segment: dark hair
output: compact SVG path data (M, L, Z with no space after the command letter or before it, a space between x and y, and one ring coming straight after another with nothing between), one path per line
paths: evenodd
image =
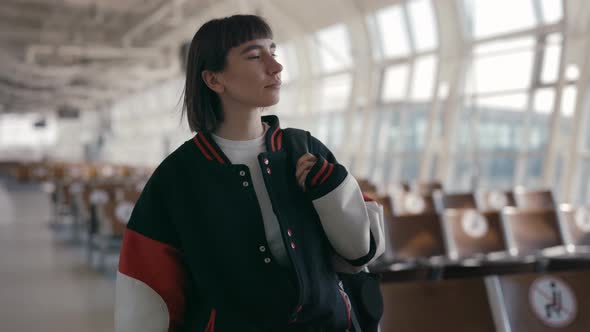
M183 111L186 111L189 126L192 131L203 132L213 132L223 120L223 114L220 100L218 95L206 85L202 78L202 71L207 70L218 72L225 68L227 60L227 55L230 49L250 40L268 38L273 39L272 30L263 18L253 15L236 15L228 17L210 20L200 27L192 39L188 53Z

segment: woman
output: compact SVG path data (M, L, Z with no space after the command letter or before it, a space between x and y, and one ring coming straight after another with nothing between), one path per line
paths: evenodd
M262 108L279 102L281 65L275 59L271 28L259 16L237 15L207 22L195 34L189 50L184 102L190 129L198 133L165 159L152 175L135 207L123 239L116 291L116 331L343 331L352 328L350 303L337 278L335 271L360 271L383 249L382 212L374 202L366 203L356 181L321 142L311 137L310 152L293 161L288 152L289 130L281 130L277 116L261 116Z

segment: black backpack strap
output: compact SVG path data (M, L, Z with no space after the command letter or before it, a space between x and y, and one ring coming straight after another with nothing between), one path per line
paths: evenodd
M311 146L311 137L310 133L304 130L292 128L287 128L283 130L283 139L286 145L287 150L292 161L293 165L295 165L301 156L312 151Z

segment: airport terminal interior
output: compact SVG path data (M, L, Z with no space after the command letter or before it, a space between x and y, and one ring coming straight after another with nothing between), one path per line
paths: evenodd
M182 109L191 39L206 21L238 14L261 15L274 31L275 59L282 65L279 103L262 109L262 115L277 115L281 128L302 128L321 141L356 180L366 199L378 202L383 214L384 252L361 271L378 282L377 291L350 292L354 315L353 331L375 331L500 331L505 332L590 331L590 67L590 0L0 0L0 332L98 332L115 331L115 297L120 253L128 222L148 181L161 162L185 142L196 143L206 156L215 149L200 144ZM206 331L216 330L210 319ZM228 210L239 203L229 201Z

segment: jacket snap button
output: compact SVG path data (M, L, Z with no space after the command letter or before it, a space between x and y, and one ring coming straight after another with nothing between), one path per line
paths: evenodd
M295 243L294 242L290 242L292 243L290 244L292 249L295 249L296 247Z
M292 235L292 231L293 230L289 229L287 231L288 236L291 237Z
M266 158L262 161L264 161L264 164L268 165L269 164L269 160Z
M259 248L260 252L265 252L266 250L265 246L260 246Z
M243 184L244 187L248 187L249 185L250 184L246 181L244 181Z
M246 174L246 172L242 170L242 171L239 172L240 176L245 176Z
M268 172L266 173L270 175L271 174L271 170L272 169L268 168L265 170Z
M267 257L268 258L264 258L264 262L267 264L269 264L271 261L271 259Z

